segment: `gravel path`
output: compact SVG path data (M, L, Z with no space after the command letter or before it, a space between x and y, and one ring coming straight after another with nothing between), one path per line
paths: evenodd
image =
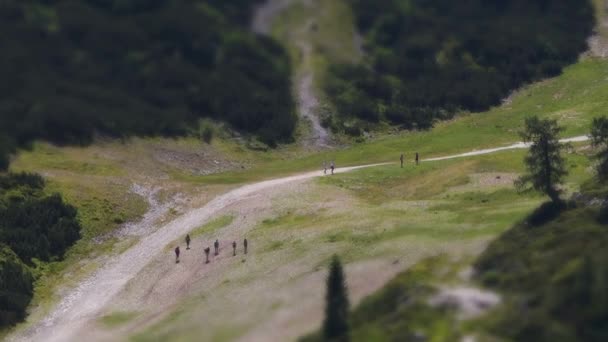
M428 162L432 161L438 161L459 158L489 154L497 152L506 150L519 149L524 149L529 147L531 145L528 143L519 142L514 144L507 146L496 148L478 150L460 154L441 157L431 158L421 160ZM576 137L559 140L563 143L578 142L583 142L589 140L589 136L578 136Z
M104 266L74 289L70 291L42 322L35 324L28 329L18 332L8 340L17 341L62 341L77 340L75 335L77 331L91 321L96 319L97 314L123 289L126 284L152 260L159 254L168 243L182 237L187 233L209 220L217 213L226 207L236 203L244 197L265 191L277 186L311 178L322 176L322 171L315 171L298 175L269 180L242 186L217 197L204 206L189 212L144 237L135 245ZM426 159L426 162L486 154L505 150L525 148L529 145L518 143L509 146L472 152L437 158ZM385 165L390 163L383 163L335 169L337 174L369 167ZM563 142L576 142L589 140L587 135L561 140Z
M321 125L318 113L319 101L314 90L314 71L312 65L312 46L307 40L301 37L304 32L294 32L295 44L300 50L302 60L293 86L297 99L298 112L301 118L305 119L311 123L309 136L303 138L302 140L305 146L317 148L327 148L330 144L330 134L328 130ZM271 33L272 24L277 16L278 16L291 5L299 1L308 6L312 5L311 1L299 0L268 0L256 9L252 23L252 30L257 33L267 35ZM310 20L304 25L303 30L307 31L311 30L314 24L314 20Z
M274 19L279 15L292 4L298 0L267 0L262 4L255 9L254 15L251 28L254 32L266 35L270 34L270 33Z
M201 208L191 211L157 230L153 233L141 239L138 243L99 270L70 292L44 320L31 328L17 334L11 340L22 341L45 341L49 342L75 340L74 334L87 322L95 319L96 315L125 285L133 277L161 252L167 243L178 239L207 221L216 213L225 207L237 202L243 197L272 188L279 185L320 176L323 171L315 171L293 176L260 182L240 187L216 198ZM382 164L369 165L336 169L336 173L346 172L367 167L377 166Z

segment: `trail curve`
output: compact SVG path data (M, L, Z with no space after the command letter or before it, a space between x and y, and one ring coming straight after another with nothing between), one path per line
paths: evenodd
M46 341L50 342L76 340L76 332L88 322L95 319L97 313L140 271L161 251L167 243L180 238L213 217L214 213L246 196L262 190L286 183L322 176L322 171L315 171L297 175L259 182L240 187L216 198L203 207L193 210L162 227L153 233L142 238L138 243L109 263L104 266L69 293L42 322L31 328L19 333L10 340L16 341ZM340 173L385 164L373 164L369 165L349 167L336 169L335 173Z
M522 149L528 148L532 145L529 143L519 142L511 145L506 146L502 147L477 150L465 153L447 156L430 158L421 160L424 162L438 161L452 159L467 157L475 156L494 153L507 150ZM559 141L563 143L577 142L581 142L588 141L590 138L587 136L578 136L570 138L562 139Z
M180 238L192 230L211 219L215 213L247 196L283 184L323 176L323 171L314 171L296 175L258 182L242 186L217 197L201 208L195 209L168 223L149 235L144 237L135 245L106 264L68 293L45 319L29 328L18 331L7 339L11 341L64 341L77 340L76 333L89 322L96 319L97 315L124 287L139 272L162 251L166 244ZM428 162L488 154L508 150L527 148L529 144L519 142L508 146L481 150L448 156L425 159L424 162ZM392 164L394 163L380 163L366 165L340 168L336 169L335 173L342 173L372 167ZM559 140L564 143L573 142L582 142L590 139L586 135Z

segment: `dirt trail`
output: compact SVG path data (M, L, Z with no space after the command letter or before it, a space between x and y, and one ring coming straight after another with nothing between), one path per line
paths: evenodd
M301 61L296 74L293 88L297 98L298 113L300 117L310 122L310 131L309 136L303 138L304 145L308 147L323 148L329 147L330 143L330 133L321 125L318 113L319 101L314 89L314 81L315 77L312 65L312 48L311 43L302 37L306 32L312 28L315 21L311 19L304 25L303 30L293 34L296 45L300 51ZM312 6L311 1L299 0L268 0L256 9L252 23L252 30L260 34L269 35L275 18L290 6L299 1L308 6Z
M600 13L594 35L591 36L588 40L589 49L588 54L593 57L608 58L608 0L604 0L603 3L596 5L599 6L598 11L602 12Z
M322 176L322 171L315 171L297 175L259 182L243 186L217 197L202 207L189 212L161 227L152 233L140 239L138 243L102 267L94 274L82 282L75 289L71 290L45 319L29 328L17 332L8 340L21 341L64 341L75 340L75 334L90 322L95 320L100 312L125 286L134 277L147 265L159 255L167 244L182 237L187 233L208 221L221 210L234 204L246 197L255 196L279 186L316 177ZM482 150L445 157L426 159L431 161L479 155L512 149L527 148L526 144L519 143L504 147ZM342 173L369 167L384 165L389 163L375 164L341 168L336 169L336 173ZM587 141L588 137L583 136L561 140L565 142Z
M311 134L306 140L308 145L319 147L328 147L330 142L329 132L321 125L319 117L317 113L318 109L319 103L314 91L314 74L312 70L311 62L312 48L308 42L300 41L298 45L301 51L303 60L303 69L297 81L296 88L298 96L299 114L304 118L311 122Z
M181 237L210 219L215 213L245 197L279 185L315 177L322 175L322 171L315 171L293 176L260 182L240 187L216 198L203 207L192 211L167 224L146 237L142 237L138 243L99 270L64 297L54 310L39 324L13 337L13 340L54 341L65 341L74 339L74 335L85 323L96 318L96 314L141 270L162 251L166 244ZM340 173L383 164L360 166L336 169L336 173Z
M502 147L478 150L460 154L447 156L424 159L422 161L430 162L431 161L438 161L459 158L489 154L501 151L517 149L524 149L530 147L530 143L519 142L514 144ZM588 136L578 136L570 138L562 139L559 141L563 143L578 142L582 142L590 140Z

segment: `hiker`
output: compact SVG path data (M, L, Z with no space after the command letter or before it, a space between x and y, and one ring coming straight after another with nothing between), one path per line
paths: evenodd
M190 246L191 239L189 235L190 234L187 234L185 239L187 246L187 250L189 250L190 249L189 244Z
M179 246L177 246L174 251L175 251L176 259L176 263L180 263L179 262L180 251Z
M330 165L331 171L332 176L334 173L335 165L334 161L331 161Z
M404 155L403 152L400 156L401 169L402 167L403 169L404 163Z
M204 249L204 250L206 257L206 262L208 265L209 261L209 258L210 248L208 247Z
M323 161L323 165L322 163L324 175L328 174L327 173L327 165L326 161Z
M415 154L415 161L416 165L419 165L419 154L417 151Z
M219 255L219 242L216 238L215 244L214 242L215 256L217 256Z
M247 254L248 246L248 242L246 238L244 240L244 253Z
M236 241L233 241L232 245L233 247L233 256L236 256L236 249L237 245Z

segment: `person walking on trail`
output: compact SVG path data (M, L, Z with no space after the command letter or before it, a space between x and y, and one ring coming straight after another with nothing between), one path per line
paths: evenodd
M236 241L233 241L232 245L233 249L233 256L236 256L236 249L237 245Z
M216 239L216 240L214 244L215 256L218 256L219 254L219 240Z
M210 263L209 262L209 260L210 248L208 247L204 249L204 250L206 257L206 264Z
M185 239L187 246L187 250L189 250L190 249L189 244L190 246L191 239L189 235L190 234L187 234Z
M244 244L244 253L247 254L248 248L248 241L245 237L243 244Z
M327 173L327 162L325 161L323 161L323 165L322 163L324 175L328 174Z
M179 263L179 261L180 251L179 246L177 246L174 251L175 251L176 259L176 261L174 262Z
M419 154L417 151L415 154L415 161L416 165L419 165Z
M332 176L334 173L335 165L334 161L331 161L330 166Z
M401 169L402 168L404 167L404 155L403 152L400 156Z

